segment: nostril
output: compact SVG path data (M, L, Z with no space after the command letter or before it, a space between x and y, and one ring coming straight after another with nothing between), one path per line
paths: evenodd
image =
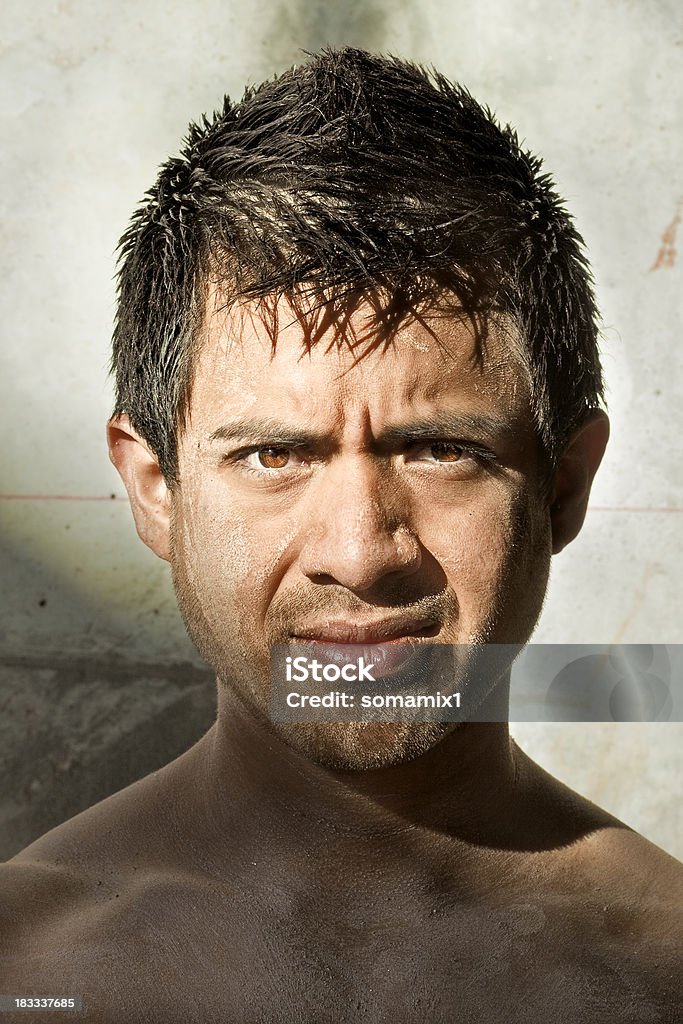
M322 586L327 586L331 584L338 585L339 581L335 577L335 576L327 572L308 571L306 574L311 581L316 584Z

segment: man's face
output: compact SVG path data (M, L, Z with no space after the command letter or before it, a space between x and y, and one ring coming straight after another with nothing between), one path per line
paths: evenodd
M267 329L254 308L210 313L193 384L189 421L179 443L180 483L173 496L171 560L180 607L192 638L221 680L258 714L268 717L271 645L302 639L367 640L405 635L427 637L434 643L526 642L540 613L551 558L548 506L543 502L525 377L502 333L491 330L482 360L468 323L442 312L406 323L392 338L388 349L378 348L355 364L339 325L331 322L307 354L302 326L287 305L281 304L275 353ZM455 727L451 724L329 724L276 726L287 741L320 762L347 769L392 764L425 751ZM362 304L351 316L351 327L362 333L368 312Z

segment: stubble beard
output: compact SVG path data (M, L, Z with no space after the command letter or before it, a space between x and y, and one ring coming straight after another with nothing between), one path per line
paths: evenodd
M171 561L173 582L178 604L188 635L202 657L216 673L218 688L245 713L309 760L327 768L346 771L366 771L417 758L437 744L458 725L451 722L412 723L371 722L353 723L283 723L272 720L265 697L270 691L270 673L264 680L263 673L255 672L246 647L238 637L231 637L231 643L220 643L206 618L198 595L175 548Z
M171 532L171 563L173 583L179 607L188 635L201 655L216 672L219 689L238 703L244 712L309 760L327 768L345 771L366 771L395 765L418 758L463 724L454 722L400 723L393 722L333 723L281 723L273 721L269 713L270 667L263 664L255 670L263 655L255 658L243 631L232 630L227 641L216 636L204 613L200 597L187 571L186 557L172 517ZM527 642L540 615L547 584L550 558L548 538L539 527L540 521L526 502L520 504L510 524L509 551L496 599L485 620L464 642L475 644ZM511 607L526 612L512 625L504 620Z

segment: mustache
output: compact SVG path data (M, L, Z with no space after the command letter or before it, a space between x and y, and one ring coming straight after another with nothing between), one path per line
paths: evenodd
M271 636L284 638L296 633L302 626L311 621L323 622L327 619L364 622L376 620L400 613L401 618L430 621L440 625L454 618L458 610L458 602L454 593L447 589L434 594L417 595L406 590L405 581L403 585L385 586L380 594L369 596L364 600L342 587L331 584L323 586L296 586L274 598L268 611L267 626Z

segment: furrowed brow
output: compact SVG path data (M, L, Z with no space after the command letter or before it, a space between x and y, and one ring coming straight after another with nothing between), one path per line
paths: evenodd
M321 445L326 439L323 434L286 425L277 420L269 418L257 418L255 419L239 419L223 425L216 429L209 437L209 441L239 441L251 444L266 444L287 446L291 447Z
M517 433L515 426L508 420L488 415L471 415L440 413L433 416L422 417L418 420L394 425L383 431L379 440L384 443L389 444L434 438L462 438L466 437L495 443L509 438Z
M382 430L375 442L381 446L396 446L423 439L440 438L468 438L484 441L493 444L513 438L517 432L514 425L507 420L488 415L471 415L440 413L413 421L393 425ZM288 425L272 418L237 419L219 427L209 437L209 442L222 441L242 442L253 445L278 445L290 447L303 447L328 448L332 439L323 433Z

